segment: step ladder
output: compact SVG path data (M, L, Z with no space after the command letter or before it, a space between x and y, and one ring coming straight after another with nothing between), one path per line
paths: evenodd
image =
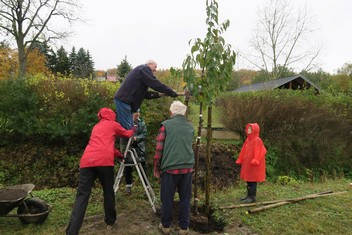
M134 137L132 136L128 141L125 152L124 153L124 159L121 163L114 183L114 189L115 195L117 191L118 191L121 180L124 174L124 170L126 166L128 166L135 167L146 194L153 210L155 214L156 213L155 202L156 204L156 199L155 194L149 181L141 164L137 159L139 159L137 153L135 149L131 147L132 140ZM128 158L133 161L132 162L125 163Z

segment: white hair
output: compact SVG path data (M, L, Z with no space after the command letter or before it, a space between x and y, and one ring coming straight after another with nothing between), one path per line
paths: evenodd
M173 102L170 107L170 111L172 115L172 116L177 115L181 115L185 116L187 110L187 106L182 103L183 102L177 101L173 101Z
M154 64L157 65L157 64L154 60L150 59L146 62L146 65Z

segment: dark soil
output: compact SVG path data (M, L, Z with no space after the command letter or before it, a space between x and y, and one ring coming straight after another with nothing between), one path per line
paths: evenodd
M212 180L211 184L213 189L220 189L224 188L238 184L239 180L239 175L240 167L235 164L235 160L234 155L239 151L237 146L233 145L226 145L221 143L213 144L211 151L212 173ZM202 145L200 149L199 154L199 171L200 181L204 183L206 170L206 146Z
M103 215L90 216L86 218L81 230L81 234L108 234L131 235L141 234L145 235L160 234L158 230L158 225L160 222L160 205L157 206L157 213L153 212L145 197L139 196L140 200L144 200L145 204L133 207L133 209L126 209L122 202L116 205L118 214L117 223L111 230L107 230L104 221ZM212 188L219 189L232 186L238 183L239 167L235 165L233 156L239 151L235 146L226 145L219 143L213 145L212 151ZM195 215L191 212L191 217L190 234L253 234L248 228L241 224L216 224L203 213L203 209L199 207L199 214ZM204 188L204 178L206 169L205 162L205 146L201 146L199 160L199 184L200 188ZM178 203L176 200L174 210L174 219L171 234L177 234L178 229L177 220ZM137 199L135 198L136 191L131 196L131 201Z

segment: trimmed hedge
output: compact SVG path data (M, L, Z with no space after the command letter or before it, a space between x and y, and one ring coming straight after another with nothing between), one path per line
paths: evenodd
M80 157L88 141L92 128L98 122L97 113L101 107L109 107L115 110L113 96L119 85L113 83L79 79L59 78L38 76L22 80L0 80L0 92L1 96L0 105L0 159L2 163L0 167L0 184L13 184L29 182L35 183L39 187L47 187L76 186ZM141 116L146 122L148 129L147 151L151 157L155 146L155 139L161 122L169 117L169 107L172 101L171 97L163 97L156 100L145 101L141 108ZM152 165L152 158L148 159L148 165Z
M241 135L244 139L245 135L244 130L246 123L257 122L261 128L261 136L268 149L267 162L269 178L281 175L292 175L298 178L305 178L315 176L335 176L343 174L351 177L352 163L351 156L352 150L351 146L352 136L352 98L343 94L333 95L326 93L315 95L310 91L277 90L273 91L238 93L228 93L216 100L222 111L222 120L225 126Z

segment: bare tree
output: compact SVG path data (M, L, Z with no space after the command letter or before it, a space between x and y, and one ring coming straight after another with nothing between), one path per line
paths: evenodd
M56 39L62 39L68 36L69 32L66 30L61 31L56 29L51 23L54 19L63 19L62 23L65 22L72 23L78 19L75 13L79 6L76 0L0 0L0 34L13 37L16 43L18 51L19 71L19 77L23 77L26 75L27 65L27 58L29 53L34 47L35 43L42 42L47 42L47 43ZM56 20L56 24L59 24Z
M251 45L256 53L252 58L247 60L259 69L265 71L269 80L280 78L282 71L288 68L300 65L302 69L307 71L313 68L316 59L320 53L321 47L316 48L309 44L309 37L314 31L312 28L312 18L310 17L306 8L295 13L290 1L286 0L270 0L264 7L258 10L258 23L257 28L254 33Z

